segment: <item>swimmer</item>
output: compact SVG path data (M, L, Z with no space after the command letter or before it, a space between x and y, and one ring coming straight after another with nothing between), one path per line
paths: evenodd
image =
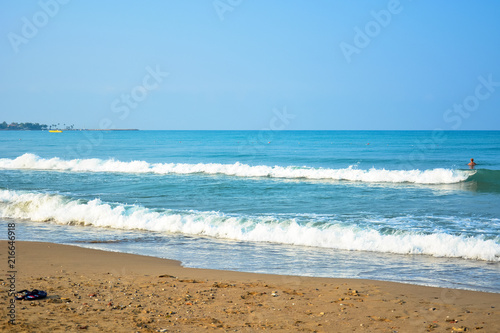
M474 166L477 164L475 163L473 158L472 157L469 164L468 162L468 164L470 168L470 169L474 169Z

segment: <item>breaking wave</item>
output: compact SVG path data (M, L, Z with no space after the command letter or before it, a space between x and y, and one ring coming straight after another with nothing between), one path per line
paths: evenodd
M404 183L427 184L450 184L462 182L477 172L472 170L457 170L440 168L425 170L397 170L375 169L363 170L351 167L340 169L318 168L287 166L273 166L259 165L255 166L239 163L230 164L208 163L189 164L183 163L149 163L145 161L138 161L124 162L112 159L105 160L99 159L81 159L65 160L58 158L45 159L33 154L25 154L14 159L0 159L0 169L46 170L72 172L98 172L131 173L176 174L198 174L223 175L241 177L262 177L292 179L325 180L338 180L374 183Z
M99 198L89 201L72 199L61 195L5 190L0 190L0 217L35 221L121 229L133 229L184 234L189 235L258 242L266 242L357 251L366 251L405 254L422 254L440 257L454 257L477 260L500 261L500 246L498 236L494 239L486 239L480 236L453 235L440 232L428 233L413 231L395 231L387 232L357 225L346 225L339 222L310 219L304 221L298 219L266 216L231 215L215 212L156 210L134 205L113 204L102 202Z

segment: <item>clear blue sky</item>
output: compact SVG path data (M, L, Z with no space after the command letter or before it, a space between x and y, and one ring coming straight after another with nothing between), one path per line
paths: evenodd
M87 1L65 0L15 1L0 1L0 121L73 124L77 127L95 128L104 127L154 129L260 129L272 127L294 130L301 129L500 129L500 1L315 1L215 0ZM276 111L290 115L284 121L276 118Z

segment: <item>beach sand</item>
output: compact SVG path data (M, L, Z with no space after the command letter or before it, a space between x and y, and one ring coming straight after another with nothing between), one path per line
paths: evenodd
M39 301L15 301L15 325L9 324L9 275L1 277L0 331L17 332L44 332L53 331L92 332L183 332L214 331L237 332L271 331L294 332L500 332L500 294L428 287L368 280L313 278L257 274L200 269L183 268L177 261L134 255L101 251L48 243L16 242L15 290L40 289L48 292L48 298ZM0 257L3 272L7 272L7 241L0 241Z

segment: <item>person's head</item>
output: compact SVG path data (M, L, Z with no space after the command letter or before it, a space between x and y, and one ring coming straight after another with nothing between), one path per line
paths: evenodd
M473 158L469 159L472 161L470 162L474 162L474 159Z

